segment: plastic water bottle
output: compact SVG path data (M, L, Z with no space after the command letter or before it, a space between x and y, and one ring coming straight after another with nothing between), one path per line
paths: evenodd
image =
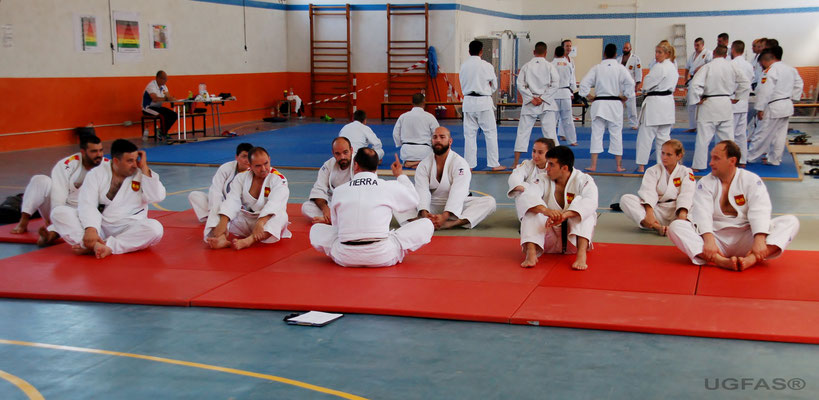
M384 101L385 103L389 101L389 96L388 91L386 88L384 91Z
M147 126L143 131L142 137L142 141L145 142L149 141L148 140L149 132L147 128Z

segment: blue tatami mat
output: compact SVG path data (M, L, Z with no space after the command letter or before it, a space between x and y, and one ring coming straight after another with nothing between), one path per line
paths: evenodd
M278 167L318 168L331 156L330 143L344 124L332 123L317 123L222 139L151 148L147 149L149 162L175 164L220 164L234 159L235 146L242 141L266 148L271 155L271 164ZM777 167L750 163L747 168L765 178L799 178L792 156L785 154L781 165ZM510 167L513 162L513 149L517 127L498 127L500 163ZM590 127L577 127L578 147L572 147L576 156L575 167L582 168L589 166ZM381 167L387 168L387 162L393 160L397 151L392 138L393 125L371 125L372 129L382 141L386 161ZM623 135L625 173L634 173L637 169L634 161L637 130L625 129ZM671 136L683 142L686 152L684 163L690 167L694 149L696 133L683 133L681 129L674 129ZM616 173L614 157L605 152L599 155L597 173ZM452 132L454 150L463 156L464 144L462 125L446 125ZM483 135L478 133L478 170L486 170L486 153ZM540 136L540 127L534 127L531 142ZM608 134L604 138L604 149L608 146ZM704 170L696 175L705 175L709 170ZM649 166L654 164L654 155Z

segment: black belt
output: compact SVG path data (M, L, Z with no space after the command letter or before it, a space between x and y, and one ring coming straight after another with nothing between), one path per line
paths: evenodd
M711 95L705 95L701 96L702 99L714 97L729 97L732 95L728 94L715 94Z
M785 97L787 98L781 98L770 101L768 104L772 104L772 103L784 100L788 100L792 99L789 97Z
M756 96L755 93L750 93L749 96Z
M407 145L413 145L430 146L431 148L430 144L426 143L417 143L405 142L402 144Z
M466 96L477 97L487 97L490 95L483 95L473 92L469 92L471 93L467 93Z
M562 253L565 254L566 252L568 240L568 220L564 220L561 224L561 235L562 249Z
M558 88L561 89L567 89L571 90L571 87L569 86L565 87Z
M663 96L672 95L673 93L672 91L668 90L664 91L651 91L646 93L645 95L646 97L651 96Z
M595 97L593 101L602 100L613 100L622 101L622 99L618 96L598 96L600 97Z
M346 245L355 246L362 245L366 245L382 241L384 239L379 239L375 240L354 241L341 242L341 244Z

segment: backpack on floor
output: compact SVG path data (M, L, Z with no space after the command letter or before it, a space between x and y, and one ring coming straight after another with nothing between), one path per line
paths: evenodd
M19 222L21 215L21 209L23 193L20 193L16 195L8 196L4 202L0 206L0 224L9 224ZM40 218L39 212L37 212L30 218Z

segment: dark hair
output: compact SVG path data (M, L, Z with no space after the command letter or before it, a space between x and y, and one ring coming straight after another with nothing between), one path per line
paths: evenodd
M765 43L765 47L768 48L772 48L776 46L779 46L779 43L777 39L769 38L767 38Z
M565 39L561 41L561 46L564 46L565 48L565 45L568 41L569 43L573 42L569 39Z
M101 143L101 139L95 135L91 134L92 135L81 135L80 138L80 148L84 150L87 149L89 143L95 144L99 144Z
M269 157L269 153L262 147L253 147L248 153L248 158L252 163L252 157L257 154L262 153L263 153Z
M735 165L740 163L738 162L741 158L741 151L738 145L732 140L725 140L718 143L724 145L724 147L727 157L735 157Z
M356 110L353 114L353 120L358 121L362 123L366 120L366 112L362 110Z
M112 143L111 148L111 154L112 158L116 158L121 160L124 153L131 153L137 151L138 147L130 141L123 139L117 139Z
M482 50L483 48L483 43L478 40L474 40L469 43L469 54L472 56L478 56Z
M534 50L535 54L542 55L548 54L547 53L548 48L547 44L541 41L541 42L536 42Z
M241 143L237 146L236 150L236 154L237 156L241 154L243 152L247 152L249 153L254 147L252 144L248 143Z
M555 146L554 140L549 138L548 138L541 137L537 139L536 138L535 143L541 143L547 146L547 151L553 149Z
M366 171L373 172L377 169L379 162L378 156L376 152L370 148L365 147L358 149L354 157L354 162L361 168Z
M166 73L164 72L166 71L160 70L158 71L157 72L155 77L158 78L159 78Z
M342 141L346 142L346 143L351 150L352 148L352 146L350 141L349 138L348 138L344 136L339 136L335 138L334 138L332 142L331 141L331 146L334 146L337 141Z
M716 56L723 56L723 57L727 55L727 47L722 45L717 45L712 53Z
M783 51L782 47L778 46L774 46L770 49L775 59L780 60L781 60L783 55Z
M721 33L718 35L718 39L730 40L729 39L729 35L726 33Z
M617 47L614 43L610 43L605 46L604 53L605 58L610 59L608 58L613 58L616 56L617 52Z
M555 57L557 57L559 58L564 56L565 54L565 50L563 46L562 45L556 47L554 53Z
M699 37L694 40L695 43L700 42L702 42L704 45L704 39L701 37Z
M416 106L419 106L424 103L425 99L425 97L423 93L416 93L412 95L412 104Z
M745 46L744 42L740 40L737 40L732 43L731 48L732 50L737 52L739 54L743 54L745 50Z
M557 160L559 165L568 167L569 172L572 172L575 157L572 151L569 147L563 146L556 146L548 151L546 154L546 158L552 158Z

